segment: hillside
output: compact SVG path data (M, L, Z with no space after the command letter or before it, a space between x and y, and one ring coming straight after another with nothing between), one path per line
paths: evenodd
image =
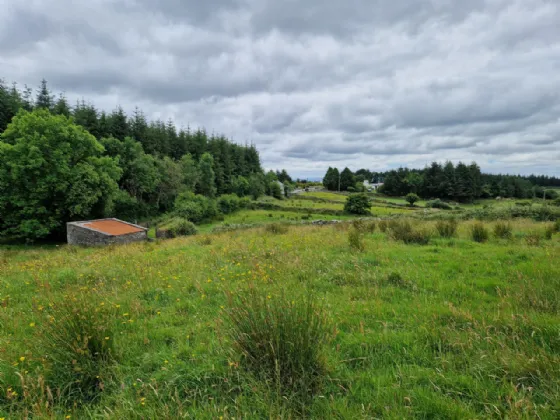
M490 238L485 244L471 241L471 222L461 222L455 239L432 238L429 245L408 245L392 239L391 228L341 224L319 227L261 228L100 249L83 249L64 246L40 248L0 247L0 362L0 418L77 418L255 418L274 417L343 418L470 418L493 417L558 419L560 395L560 234L545 240L544 229L553 225L522 220L512 223L511 239ZM252 321L254 331L285 343L277 365L283 368L269 378L235 345L243 319ZM357 233L365 249L361 252L350 246L349 238ZM304 360L300 371L286 369L286 360ZM436 230L433 222L417 222L417 229ZM293 339L303 339L295 350L286 343ZM249 342L258 343L259 334L248 336ZM496 224L485 224L491 233ZM319 338L308 343L306 336Z

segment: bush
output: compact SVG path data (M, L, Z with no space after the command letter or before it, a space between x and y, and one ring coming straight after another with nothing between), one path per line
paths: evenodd
M238 196L234 194L230 194L226 195L223 195L218 198L217 203L218 210L224 214L229 214L233 213L238 210L239 210L240 206L240 200Z
M172 237L195 235L197 232L196 226L191 222L187 220L183 219L177 219L174 223L169 226L168 230L172 235Z
M365 250L365 243L363 239L363 233L354 226L353 226L349 229L348 233L348 237L350 248L357 251L362 252Z
M512 235L512 228L510 224L502 221L498 221L494 226L494 235L496 238L507 239L511 239Z
M405 200L408 202L411 207L415 206L413 205L421 198L416 194L414 193L410 193L405 196Z
M444 238L451 238L455 236L458 228L458 222L454 219L443 221L443 220L436 222L436 228L440 236Z
M426 229L414 229L409 220L393 220L389 222L388 228L389 234L394 240L402 241L406 244L410 244L414 243L417 244L424 245L428 244L431 238L431 233Z
M554 224L553 227L554 231L556 232L560 232L560 219L557 219Z
M287 225L286 224L276 223L270 223L272 224L267 224L265 227L266 232L272 233L275 234L283 234L287 233L289 229Z
M216 201L201 195L196 195L191 192L186 192L181 194L176 198L174 210L175 214L194 223L198 223L215 217L218 213Z
M60 395L61 399L69 404L87 402L95 400L106 386L105 381L111 380L109 367L114 360L114 352L113 347L114 335L110 328L113 316L101 306L83 298L69 299L59 307L54 307L43 324L38 340L41 351L45 356L48 368L46 376L46 382L55 393Z
M453 208L447 203L446 203L439 199L435 199L427 202L426 205L427 208L435 208L447 210L451 210Z
M489 235L488 231L482 222L475 222L471 227L471 237L473 241L481 243L488 241Z
M370 214L371 204L368 197L365 193L361 193L357 194L353 194L348 197L345 203L344 207L344 211L348 213L362 215Z
M228 332L241 364L258 379L262 380L283 395L296 393L304 398L308 398L318 391L326 370L323 357L323 348L327 338L327 321L323 310L314 303L312 296L308 296L305 300L295 300L261 294L251 289L248 294L237 297L230 296L230 306L227 312L230 323Z

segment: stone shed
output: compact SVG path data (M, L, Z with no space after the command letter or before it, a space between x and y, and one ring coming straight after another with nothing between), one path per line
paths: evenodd
M147 229L143 227L114 218L104 219L72 222L67 223L67 243L73 245L82 245L89 246L115 244L124 244L134 242L147 240Z

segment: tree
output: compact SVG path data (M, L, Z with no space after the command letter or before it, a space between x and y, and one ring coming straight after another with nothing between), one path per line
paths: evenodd
M284 195L283 186L279 181L273 181L270 185L271 196L275 198L280 200L283 199Z
M337 191L339 187L339 172L337 168L335 168L329 167L323 179L323 186L328 190L333 191Z
M341 173L340 176L340 191L347 191L349 187L354 187L355 183L354 175L350 169L346 167Z
M250 194L250 186L249 182L245 177L241 176L237 176L233 178L232 183L232 191L240 197L242 197Z
M351 194L347 199L344 206L344 210L348 213L361 215L365 215L370 213L371 205L370 201L368 197L365 193L360 193L358 194Z
M199 178L197 186L197 192L207 197L214 197L216 194L215 175L213 167L214 163L213 156L209 153L204 153L201 157L198 168L199 172Z
M72 220L103 216L110 206L111 199L117 190L117 181L122 173L113 157L103 156L104 148L93 136L64 116L53 116L45 109L39 109L32 112L20 111L0 138L0 213L3 217L0 221L0 229L6 235L20 238L33 239L42 238L52 234L60 234L64 232L65 222Z
M194 191L197 183L199 179L199 171L196 163L193 158L191 154L185 154L180 161L181 168L183 176L183 183L188 191Z
M417 194L413 193L410 193L405 196L405 200L409 203L412 208L414 205L420 198Z
M37 108L41 108L49 110L53 108L54 103L54 99L47 86L47 81L44 79L42 79L40 89L37 95L35 105Z
M265 193L264 176L260 174L255 173L250 176L248 180L249 184L249 193L254 200L256 200Z
M61 93L53 108L52 112L56 115L63 115L67 117L71 116L71 112L70 107L64 95L62 94Z

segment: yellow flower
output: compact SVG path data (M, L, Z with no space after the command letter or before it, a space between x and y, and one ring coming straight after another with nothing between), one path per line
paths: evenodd
M23 356L22 355L19 359L20 362L24 362L26 358Z
M105 337L105 340L109 340L111 338L109 337Z
M31 327L35 327L35 323L33 322L32 322L28 325Z

